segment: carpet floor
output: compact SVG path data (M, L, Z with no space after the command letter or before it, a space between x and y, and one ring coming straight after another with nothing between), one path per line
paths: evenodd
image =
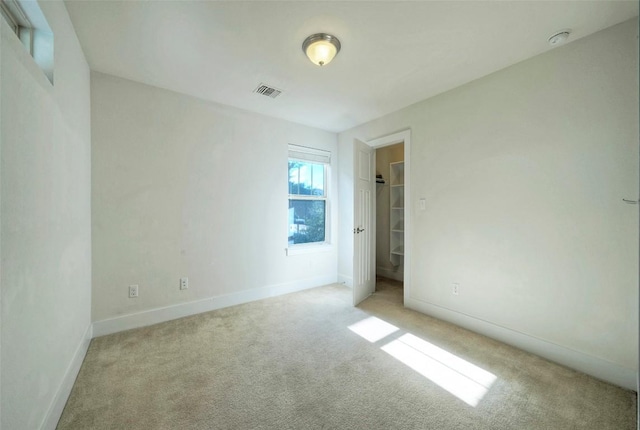
M336 284L205 313L148 327L96 338L92 342L58 426L58 430L87 429L393 429L561 429L636 429L636 394L488 338L402 307L402 287L393 281L382 281L377 284L377 292L356 308L351 306L351 289Z

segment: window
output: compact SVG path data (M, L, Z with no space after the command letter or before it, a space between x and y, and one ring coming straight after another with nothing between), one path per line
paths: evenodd
M288 244L293 245L309 243L322 243L327 242L328 196L327 190L330 156L329 152L293 145L289 145L288 174L288 190L289 198L288 221Z
M30 38L30 34L31 26L26 16L17 2L8 0L0 0L0 13L12 30L17 34L24 45L30 42L26 38Z
M0 0L0 14L17 36L22 43L28 53L30 54L52 84L53 80L54 55L53 34L37 2L36 1L14 0Z

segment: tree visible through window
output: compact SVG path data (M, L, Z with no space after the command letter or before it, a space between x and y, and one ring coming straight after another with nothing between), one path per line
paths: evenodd
M288 244L295 244L325 242L326 234L326 214L327 204L326 181L326 164L290 158L288 166L289 180L289 229Z

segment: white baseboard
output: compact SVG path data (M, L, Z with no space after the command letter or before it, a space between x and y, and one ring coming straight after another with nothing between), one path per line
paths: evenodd
M552 361L622 387L635 391L638 389L636 375L637 370L623 367L613 362L562 346L516 331L464 314L420 300L411 298L405 302L405 306L434 317L460 326L540 356Z
M337 282L335 275L310 278L292 282L259 288L183 303L121 316L99 321L93 322L93 336L97 337L122 331L151 325L205 312L286 294Z
M380 267L376 267L376 275L403 282L402 281L404 280L404 276L403 271L396 271L386 268Z
M66 371L63 379L50 405L46 415L40 427L41 430L55 430L70 394L86 354L92 338L92 326L90 323L86 330L83 338L78 346Z
M342 283L351 288L353 287L353 278L350 276L349 276L342 274L338 274L338 283Z

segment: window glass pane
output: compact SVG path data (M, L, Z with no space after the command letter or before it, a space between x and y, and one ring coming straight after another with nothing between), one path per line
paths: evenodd
M325 216L326 202L323 200L301 200L289 199L289 244L296 244L318 242L325 242Z
M298 179L299 175L299 163L289 160L289 166L288 170L289 174L289 194L298 194L298 189L299 189L298 185L299 181Z
M324 196L324 165L318 164L311 164L312 170L312 190L313 195Z
M289 160L289 194L300 195L324 196L325 192L324 188L325 180L324 176L325 168L324 164L318 163L313 163L295 160Z

